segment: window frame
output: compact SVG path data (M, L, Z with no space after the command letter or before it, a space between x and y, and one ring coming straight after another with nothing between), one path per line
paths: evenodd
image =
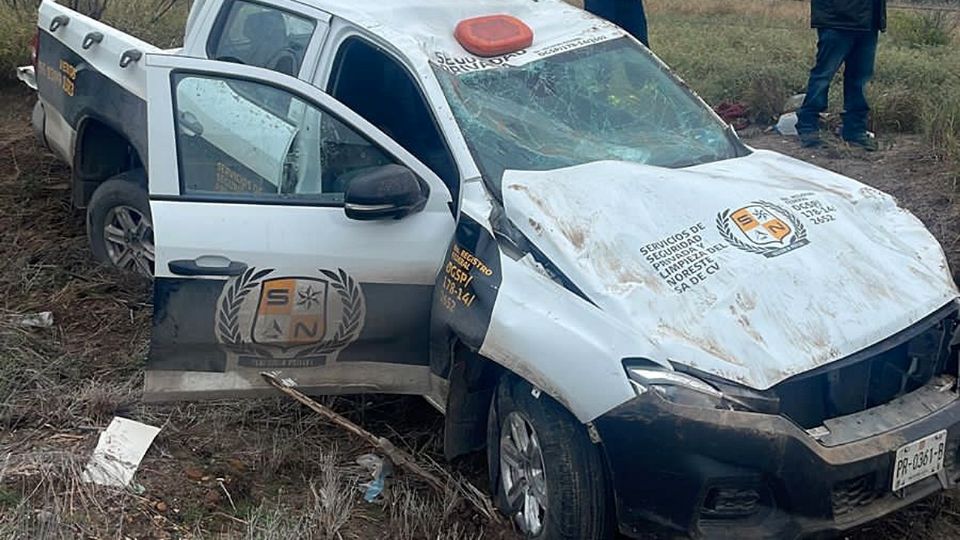
M437 176L449 191L451 198L450 206L454 216L458 215L464 180L457 160L448 140L447 135L437 117L436 112L419 80L406 64L384 47L363 35L358 33L349 33L336 44L336 51L330 64L330 71L323 91L333 98L339 100L336 95L335 88L339 84L341 72L344 66L344 57L348 45L354 42L360 42L376 50L395 63L403 72L413 84L421 101L426 107L431 123L439 135L444 152L452 165L452 169L455 175L456 189L452 189L445 178L431 168L418 156L414 156ZM361 113L351 108L353 112L363 117Z
M238 194L209 192L201 193L188 192L185 185L183 161L180 143L179 130L180 125L177 89L178 81L191 76L228 82L232 80L257 84L284 92L300 100L349 129L391 160L409 169L417 179L426 197L430 197L430 186L419 174L397 155L384 148L341 116L327 109L307 96L280 84L237 75L220 74L204 72L187 69L172 69L169 76L171 103L170 113L173 117L174 140L177 164L178 195L151 195L151 200L277 206L295 206L329 208L342 208L346 205L342 195L339 201L312 199L299 195L242 193ZM273 114L269 109L264 109L268 113Z

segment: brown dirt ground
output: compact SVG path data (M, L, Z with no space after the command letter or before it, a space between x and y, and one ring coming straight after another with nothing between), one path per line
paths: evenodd
M152 406L139 404L138 391L149 333L151 311L149 283L95 266L87 249L82 217L69 209L69 171L35 143L28 125L32 97L19 90L0 90L0 266L0 538L370 538L511 538L509 531L487 523L461 501L438 497L412 479L401 476L391 482L391 500L377 504L363 503L357 486L363 474L354 459L369 449L286 399ZM777 150L830 168L892 193L927 224L943 244L954 268L960 268L960 210L955 176L928 154L919 139L901 136L884 141L884 151L869 155L836 145L815 152L801 151L792 140L756 133L746 138L749 145ZM137 473L142 492L93 490L76 479L101 429L118 413L164 428ZM334 398L326 403L377 434L387 436L427 461L440 461L442 417L419 399L387 396L375 398ZM852 538L960 538L960 500L951 494L934 497L858 531ZM10 323L12 315L52 310L56 321L53 329L27 330ZM482 468L474 458L447 468L481 484Z

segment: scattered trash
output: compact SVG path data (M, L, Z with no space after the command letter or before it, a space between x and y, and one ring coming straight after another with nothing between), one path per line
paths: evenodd
M38 89L36 78L35 68L32 66L23 66L16 69L17 78L31 89L36 90Z
M782 135L797 135L796 125L798 120L795 112L792 112L781 115L775 127L776 131Z
M797 111L802 105L806 95L804 92L800 94L796 94L787 99L784 105L782 112L787 113Z
M723 102L715 107L715 111L725 122L729 124L735 129L743 129L749 125L748 112L746 105L738 102Z
M227 489L225 484L226 480L225 478L219 478L219 476L216 480L218 485L226 496L228 501L235 513L237 510L237 508L230 493Z
M122 487L129 486L144 456L161 428L154 427L121 417L115 417L105 431L101 433L98 443L82 476L83 481L100 485Z
M392 465L389 460L386 460L374 454L365 454L358 457L356 462L371 474L372 480L361 485L365 490L364 500L368 502L372 502L378 498L384 491L386 486L386 478L392 474Z
M296 382L291 379L281 379L278 372L261 372L260 375L270 384L283 393L317 413L327 420L356 436L387 456L392 469L394 465L418 477L439 493L446 493L451 483L458 485L465 494L465 499L472 505L488 520L495 523L502 522L496 509L489 497L465 480L454 481L451 475L434 464L432 468L443 474L446 480L440 478L433 472L420 465L414 456L396 446L389 440L383 437L378 437L329 408L321 404L295 388ZM384 476L391 472L386 470Z
M52 311L43 312L19 315L12 315L8 316L7 321L13 325L25 328L48 328L53 326L54 320Z

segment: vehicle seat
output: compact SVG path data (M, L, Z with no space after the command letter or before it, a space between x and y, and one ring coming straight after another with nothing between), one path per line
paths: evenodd
M251 46L245 64L273 69L268 63L275 59L281 52L289 46L286 24L282 14L276 11L265 11L249 14L245 19L243 30L245 37L250 40Z

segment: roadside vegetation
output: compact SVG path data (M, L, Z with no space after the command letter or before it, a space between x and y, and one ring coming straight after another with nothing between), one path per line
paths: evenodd
M802 0L646 0L653 49L713 106L723 102L738 102L747 106L751 119L762 126L775 122L788 96L803 92L815 49L816 33L808 27L809 2ZM960 13L956 5L924 1L890 9L889 30L880 40L876 75L869 91L874 110L871 128L882 135L893 133L921 133L939 156L946 157L960 170L960 105ZM184 0L126 0L109 2L103 19L160 47L178 46L190 1ZM13 79L13 69L27 61L27 48L34 31L34 0L6 0L0 7L0 82ZM831 105L833 112L840 112L840 82L834 85Z
M788 96L805 91L806 79L815 54L816 34L809 26L809 2L793 0L645 0L649 10L652 48L713 106L726 101L746 104L754 122L765 125L775 122ZM960 13L955 2L948 9L926 2L918 9L891 7L887 32L880 39L875 77L869 89L873 111L871 128L882 136L897 132L922 134L939 155L960 160ZM841 83L837 79L832 90L831 110L839 113L842 104Z
M733 101L747 106L751 120L763 126L775 122L788 96L803 92L815 49L815 32L809 28L809 2L802 0L647 0L653 49L712 105ZM960 12L955 3L923 2L897 2L890 10L888 32L882 37L878 52L876 76L869 92L874 110L871 128L882 135L894 133L922 134L937 155L949 159L960 175L960 77ZM109 2L103 19L160 47L173 47L180 43L183 25L190 3L186 0L126 0ZM27 61L29 41L33 34L35 0L4 0L0 5L0 83L13 78L13 68ZM831 107L835 113L841 108L839 80L834 86Z

